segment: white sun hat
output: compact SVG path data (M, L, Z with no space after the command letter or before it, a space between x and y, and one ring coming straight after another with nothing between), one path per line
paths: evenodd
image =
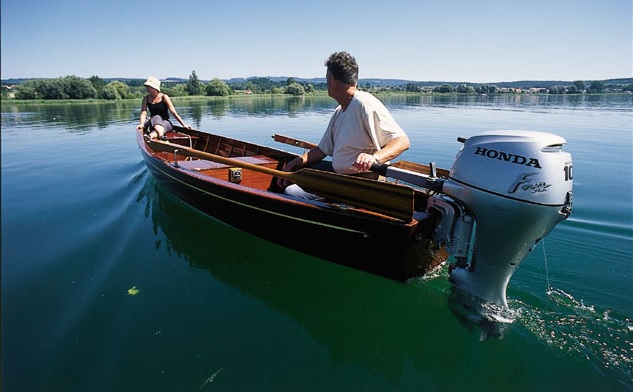
M144 85L147 86L151 87L155 89L160 92L160 86L161 82L155 77L151 76L145 81Z

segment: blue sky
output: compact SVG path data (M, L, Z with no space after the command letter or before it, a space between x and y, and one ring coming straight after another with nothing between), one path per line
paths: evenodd
M324 61L334 51L346 50L358 59L361 78L395 78L421 81L494 82L525 80L596 80L633 76L633 0L384 0L324 0L314 1L292 0L114 0L102 1L68 0L1 0L1 78L80 76L144 78L148 76L188 78L194 69L200 79L264 76L323 77L325 72Z

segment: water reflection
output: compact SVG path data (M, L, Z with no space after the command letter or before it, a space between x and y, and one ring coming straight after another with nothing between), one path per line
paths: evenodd
M201 123L203 112L202 102L195 101L191 102L190 109L190 115L196 128L201 124Z
M65 103L59 104L55 103L37 104L12 104L2 101L2 126L21 126L42 127L60 126L66 129L75 130L82 130L95 127L104 128L113 123L133 120L138 118L138 114L133 119L132 114L134 105L129 101L122 101L103 103ZM140 113L140 106L138 112Z
M227 112L230 105L228 97L224 99L220 99L209 101L207 104L207 108L209 108L209 113L213 116L211 117L217 118L225 116Z
M519 107L523 110L544 109L585 109L624 110L621 108L633 106L633 94L565 95L514 95L510 94L468 95L391 94L378 96L391 109L402 109L428 106L445 107L493 107L500 110ZM31 125L40 127L54 125L61 125L68 129L84 129L92 127L103 128L114 122L136 121L140 113L140 100L130 100L111 102L88 102L32 104L14 103L7 100L2 100L2 125ZM182 116L192 118L194 124L197 128L207 114L216 119L228 116L280 116L297 117L304 113L330 113L336 106L336 101L324 95L310 95L299 97L280 95L250 95L252 96L173 98L178 111Z
M516 373L516 353L521 352L521 364L540 363L545 367L556 366L558 355L542 355L551 348L528 349L531 340L522 338L514 331L504 338L512 342L500 345L490 342L481 345L480 340L501 337L511 324L495 322L488 318L473 317L473 311L465 309L463 300L456 301L447 281L440 278L423 285L403 284L338 266L315 258L307 257L239 232L192 210L166 192L150 177L138 201L146 204L145 210L152 221L158 246L166 246L165 253L185 261L191 266L211 273L212 277L275 311L291 318L317 342L326 347L333 363L358 365L394 383L402 383L412 368L416 373L428 375L439 389L454 389L456 381L442 376L446 373L446 358L453 358L459 364L490 354L489 350L494 349L494 375L489 383L506 382L505 376ZM589 380L576 379L575 375L565 381L580 384ZM465 378L456 384L469 384Z
M176 255L194 267L209 271L213 277L267 306L292 318L314 339L327 347L334 362L358 364L395 382L401 380L406 367L412 365L420 371L441 374L442 370L434 358L444 353L446 346L440 339L426 339L435 336L442 336L451 340L469 340L459 328L446 329L446 323L452 317L444 295L421 286L410 286L338 266L315 258L307 257L239 232L191 210L165 192L150 179L143 196L150 212L158 243L164 244L167 253Z
M449 107L472 106L493 106L499 108L508 107L565 109L590 108L594 109L601 108L619 108L624 105L633 103L633 95L629 94L563 95L505 94L459 95L423 95L398 95L378 96L388 107L426 106Z

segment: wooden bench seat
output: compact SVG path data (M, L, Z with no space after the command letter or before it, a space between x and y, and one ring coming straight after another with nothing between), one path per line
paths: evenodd
M199 174L238 184L249 187L265 190L269 188L272 180L271 176L267 174L247 169L243 169L238 166L219 163L206 160L178 160L178 166L183 169L193 171ZM239 157L230 158L239 161L251 164L264 166L275 170L278 163L276 160L262 155Z
M173 132L169 132L165 135L167 139L190 139L188 138L195 139L193 140L198 139L198 137L194 135L190 135L176 131L171 131Z
M220 169L230 167L230 165L223 164L210 161L206 160L185 160L181 161L177 161L179 166L193 171L202 171L207 170ZM238 157L230 158L235 160L251 164L268 166L277 164L277 161L268 157L261 155L256 156Z
M165 136L170 143L181 144L179 145L187 146L191 148L193 147L194 143L198 138L197 136L190 135L176 131L172 131L165 134Z
M225 168L229 166L224 164L205 160L184 160L182 161L178 161L178 166L189 170L196 171L200 171L218 169Z

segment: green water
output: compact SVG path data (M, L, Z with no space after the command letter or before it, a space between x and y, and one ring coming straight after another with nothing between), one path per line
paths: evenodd
M195 211L164 191L147 172L135 142L134 128L139 110L137 103L73 105L2 106L2 388L6 391L148 391L325 391L580 390L603 391L633 390L633 273L633 235L631 203L632 97L549 98L383 98L414 144L405 159L450 166L458 147L455 138L490 129L529 129L556 133L566 138L575 163L574 213L564 222L522 264L508 287L512 323L492 324L471 311L452 292L444 269L428 279L402 284L313 258L246 235ZM330 99L247 98L238 100L186 101L177 103L180 114L197 127L275 146L270 135L280 133L317 142L334 106Z

